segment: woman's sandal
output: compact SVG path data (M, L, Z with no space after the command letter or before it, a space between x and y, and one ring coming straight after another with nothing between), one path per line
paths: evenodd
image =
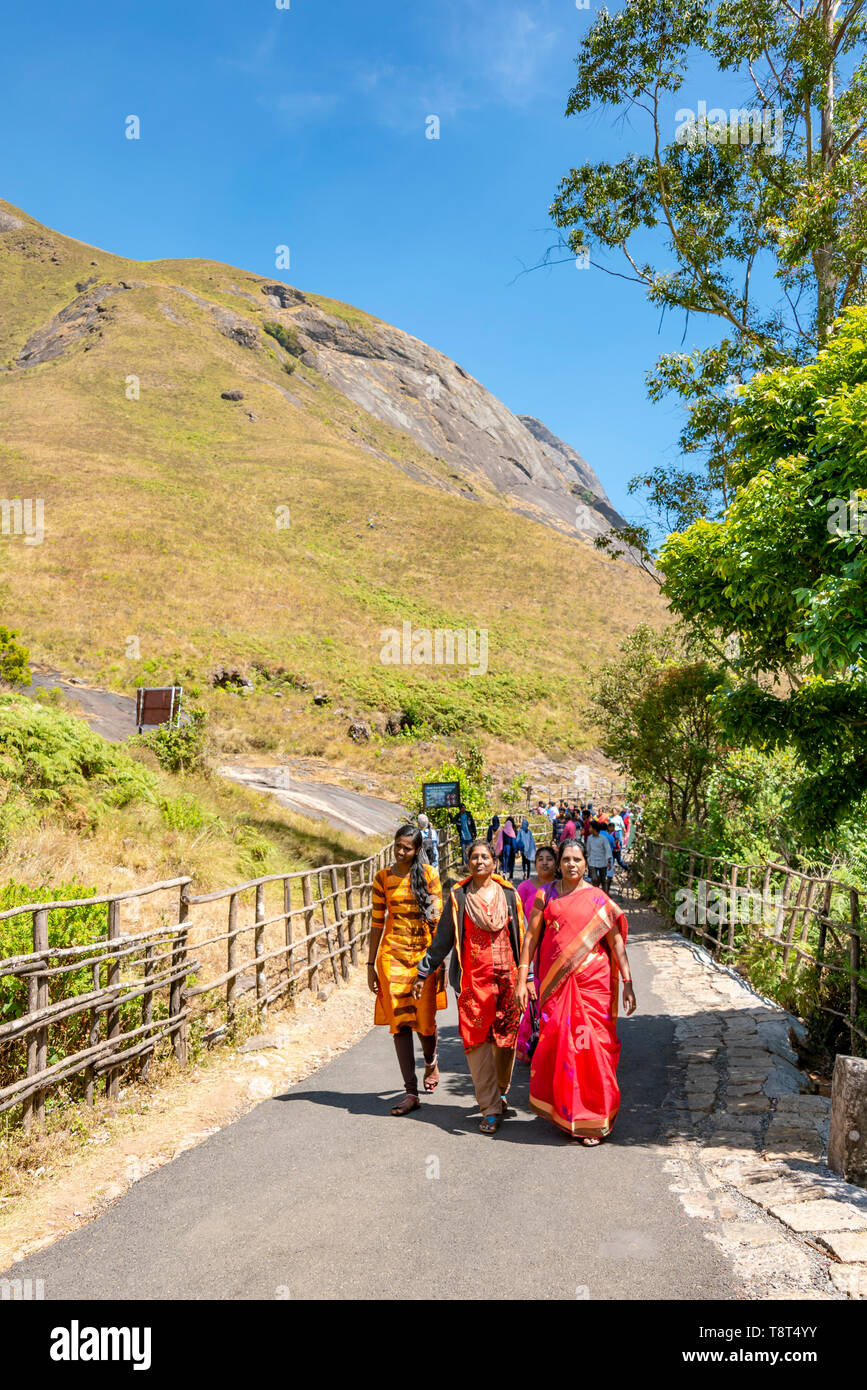
M595 1147L601 1145L601 1139L596 1137L588 1136L576 1136L585 1147Z
M482 1134L494 1135L499 1129L502 1122L501 1117L497 1116L485 1116L480 1120L479 1129Z
M436 1054L434 1058L430 1063L425 1065L423 1083L425 1092L432 1093L436 1090L440 1077Z
M391 1112L392 1116L403 1116L408 1114L420 1107L420 1102L417 1096L407 1093L402 1100L392 1107Z

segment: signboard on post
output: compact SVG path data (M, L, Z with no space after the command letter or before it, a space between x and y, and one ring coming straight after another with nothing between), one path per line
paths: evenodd
M456 781L451 782L428 782L422 784L424 811L445 808L457 808L460 804L460 784Z
M136 720L139 734L146 727L154 727L164 724L176 725L179 721L182 687L174 686L162 688L141 688L137 689L136 710Z

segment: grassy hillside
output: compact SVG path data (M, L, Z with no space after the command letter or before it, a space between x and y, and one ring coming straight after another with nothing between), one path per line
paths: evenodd
M271 872L353 859L370 851L365 842L289 812L271 798L265 799L223 779L192 775L170 775L160 770L149 750L136 746L129 753L106 742L49 698L38 703L10 693L0 694L0 863L4 880L27 885L31 900L45 886L78 879L100 892L129 889L137 884L191 873L200 892ZM5 953L0 930L0 957Z
M593 741L582 701L587 677L637 622L665 620L655 589L635 568L601 559L590 547L513 512L480 483L472 499L444 490L448 466L356 407L261 329L272 318L291 325L291 311L275 312L262 292L263 278L207 261L131 262L49 232L2 203L24 225L0 234L0 367L2 496L45 498L45 540L28 546L21 537L0 537L0 610L38 658L120 689L176 678L212 705L228 747L255 744L278 751L349 753L346 716L311 709L312 689L328 689L334 706L360 712L408 707L430 715L434 733L469 732L527 747L578 749ZM488 629L489 674L468 679L456 668L381 665L381 628L413 626ZM93 328L52 360L26 368L13 365L26 340L76 297L77 287L92 278L120 286L101 302ZM215 665L265 670L253 696L209 692ZM219 331L213 304L257 327L258 344L247 348ZM377 322L359 311L319 299L327 312ZM127 382L136 377L140 399L127 399ZM231 388L244 392L240 403L220 399ZM129 658L130 638L138 638L139 657Z

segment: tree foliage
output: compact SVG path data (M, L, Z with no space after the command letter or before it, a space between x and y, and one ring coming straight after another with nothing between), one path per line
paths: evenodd
M717 717L710 699L723 681L721 670L702 658L694 659L671 632L658 633L643 625L622 644L620 658L603 669L593 694L593 708L602 729L601 748L628 777L632 788L639 794L662 797L665 823L661 828L683 829L689 823L702 824L707 816L707 781L722 752Z
M863 0L776 0L627 0L615 13L603 9L581 43L568 115L612 108L638 118L646 132L642 151L618 162L586 163L564 177L550 212L570 249L618 253L625 273L662 312L675 310L717 321L723 335L717 344L688 353L664 354L647 378L652 400L673 395L687 411L680 444L688 466L652 468L633 480L671 529L717 513L731 499L732 415L740 384L761 371L804 361L826 342L838 313L865 300L864 260L867 243L867 70ZM677 122L687 108L671 113L693 65L710 61L740 84L749 105ZM662 265L647 255L650 244L660 245ZM778 287L768 295L768 271Z
M810 363L762 374L745 389L732 423L737 452L731 471L733 496L721 521L699 520L683 532L670 535L659 556L665 591L674 609L703 641L735 637L734 682L717 704L731 737L764 748L794 748L805 775L795 803L811 836L827 832L867 789L867 431L867 310L847 310L825 348Z

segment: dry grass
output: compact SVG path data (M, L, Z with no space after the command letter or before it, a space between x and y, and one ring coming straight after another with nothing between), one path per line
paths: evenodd
M208 262L134 263L107 256L31 225L9 235L0 273L6 313L0 357L12 357L27 335L75 295L74 283L95 274L135 285L108 300L102 335L37 368L0 374L4 432L0 453L6 496L44 496L47 534L41 547L4 537L0 557L4 607L37 657L129 692L137 683L175 679L200 690L217 715L224 749L356 758L345 717L312 709L310 693L282 700L208 693L214 665L281 667L330 692L349 711L391 707L410 694L465 711L467 729L535 747L585 747L594 737L582 708L587 677L639 620L662 622L665 614L654 588L636 569L602 559L588 546L510 511L490 489L476 488L485 505L443 491L447 468L401 434L369 418L302 365L289 377L282 369L283 355L264 334L253 352L220 335L208 310L171 286L180 284L258 324L276 313L261 293L262 278ZM381 630L406 620L417 626L487 628L490 675L460 682L453 668L390 668L380 664ZM359 445L362 438L423 468L431 483L415 481ZM131 373L140 379L140 400L126 400L124 383ZM228 387L241 387L246 399L239 406L219 399ZM291 528L277 530L276 508L290 506ZM139 639L141 660L126 659L127 637ZM381 755L373 748L359 755L373 766ZM302 404L295 407L277 388L289 390Z

